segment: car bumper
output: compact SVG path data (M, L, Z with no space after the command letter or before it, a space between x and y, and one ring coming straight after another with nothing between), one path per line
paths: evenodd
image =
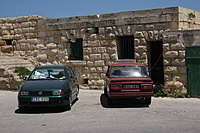
M61 106L65 106L69 104L69 101L67 100L67 96L63 95L64 96L49 96L49 101L45 102L32 102L31 99L33 97L27 96L18 96L18 107L54 107Z
M109 97L114 99L115 98L130 98L145 97L149 97L153 96L153 92L110 92L109 95Z

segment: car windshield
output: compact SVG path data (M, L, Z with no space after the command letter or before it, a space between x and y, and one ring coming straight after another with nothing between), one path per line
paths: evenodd
M64 69L52 68L48 69L48 68L46 69L35 69L32 73L29 78L29 80L45 79L65 79L66 77L66 73L65 75Z
M148 77L147 70L146 72L146 67L144 66L137 66L133 65L135 66L116 66L112 67L110 75L111 79L113 77Z

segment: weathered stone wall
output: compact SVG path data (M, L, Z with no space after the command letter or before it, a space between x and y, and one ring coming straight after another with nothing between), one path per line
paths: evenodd
M163 35L163 43L164 41L163 47L164 65L165 81L164 92L170 95L177 95L181 93L185 93L187 92L186 87L187 89L187 69L185 60L186 54L185 47L190 46L200 46L200 30L192 30L188 31L173 31L164 32Z
M184 87L186 86L185 59L185 45L181 42L177 41L178 35L173 35L163 34L163 32L170 31L200 28L200 13L192 10L180 7L174 7L170 8L166 8L149 10L123 12L107 14L84 16L66 18L50 19L46 19L39 16L29 16L25 17L0 19L0 50L2 53L9 52L23 56L27 56L31 59L33 63L42 65L45 64L67 64L72 65L77 74L79 81L81 84L81 88L90 89L104 89L104 77L107 69L107 65L116 61L131 61L141 63L148 65L149 52L148 45L150 41L163 41L165 73L165 78L166 82L176 80L180 81ZM117 53L117 36L134 36L135 55L135 59L129 60L119 60ZM70 50L70 44L76 41L77 38L83 38L83 60L69 60ZM6 40L12 40L12 45L6 45ZM195 17L189 17L189 13L195 14Z

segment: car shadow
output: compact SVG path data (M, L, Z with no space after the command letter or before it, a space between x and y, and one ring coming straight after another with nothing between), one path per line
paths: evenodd
M38 107L36 108L27 108L27 109L23 111L19 110L19 108L15 110L15 113L18 114L44 114L49 113L47 114L52 113L62 113L70 110L66 110L59 108L57 108L53 107L55 108L51 107L52 108L48 107L43 108L45 107Z
M105 108L147 108L150 106L146 104L145 104L143 100L133 99L118 99L114 100L112 105L109 105L108 102L108 97L103 94L102 93L100 97L101 105Z

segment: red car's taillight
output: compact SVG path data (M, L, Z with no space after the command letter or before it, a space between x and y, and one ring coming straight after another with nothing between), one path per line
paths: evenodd
M152 89L153 89L153 85L151 84L141 84L141 89L149 89L147 90Z
M122 85L120 84L113 84L115 85L110 85L110 91L121 91L122 89Z

